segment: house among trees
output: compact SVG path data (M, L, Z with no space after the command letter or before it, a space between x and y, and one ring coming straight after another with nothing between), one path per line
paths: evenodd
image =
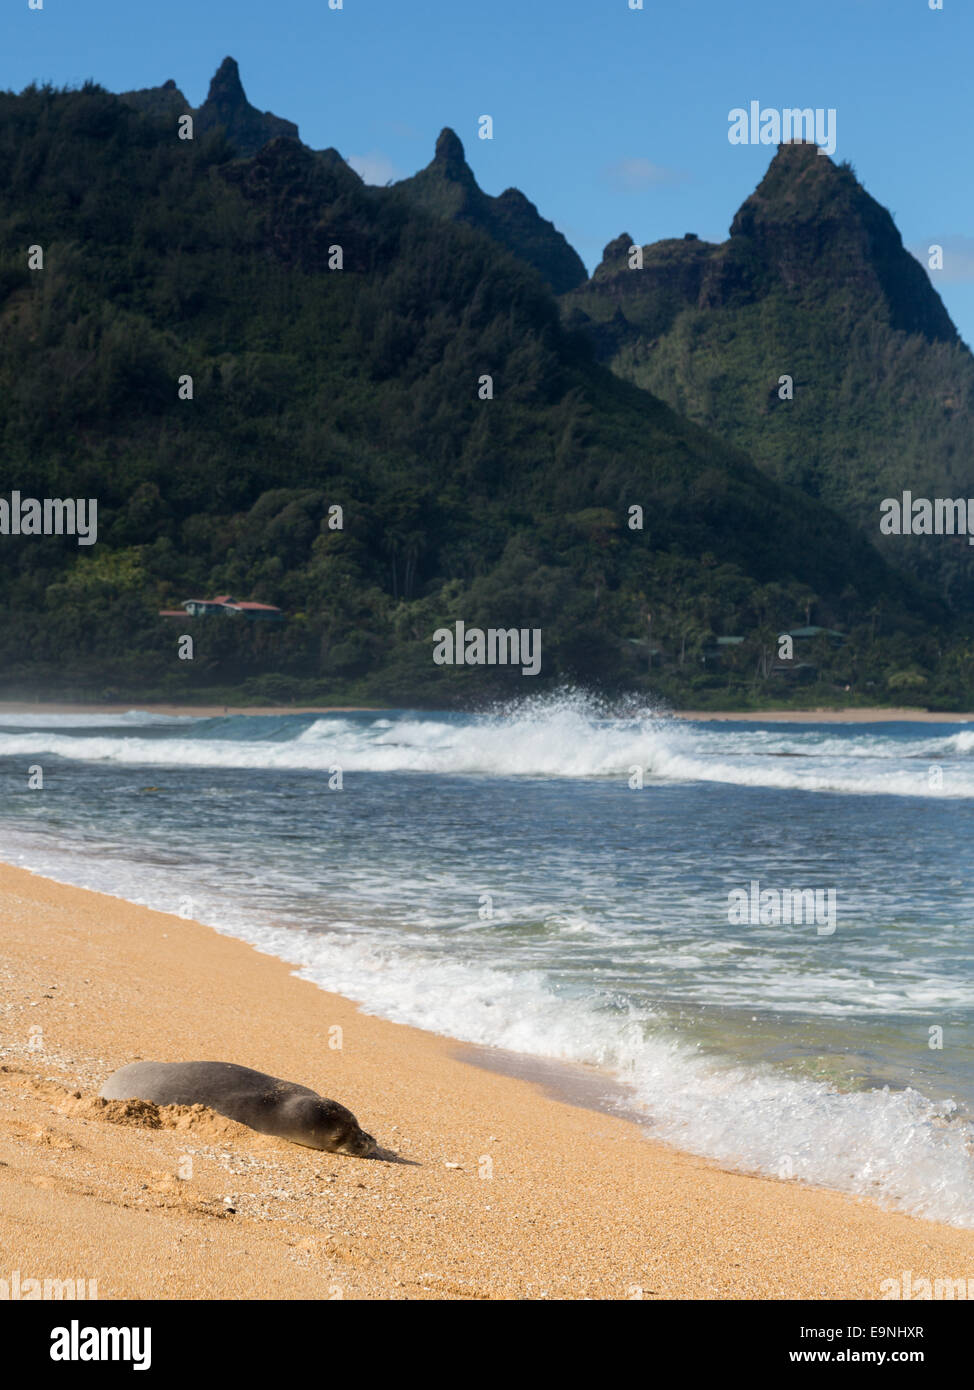
M199 617L220 614L231 616L243 616L252 620L283 621L285 615L281 609L275 606L251 601L239 601L230 595L223 595L210 599L191 599L183 601L181 608L170 610L159 610L159 616L169 618Z
M717 637L701 650L701 664L720 664L732 653L732 649L743 644L745 640L744 636L729 635Z

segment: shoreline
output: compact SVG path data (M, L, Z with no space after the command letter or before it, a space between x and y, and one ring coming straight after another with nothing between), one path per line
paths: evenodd
M647 1139L608 1079L586 1069L471 1045L380 1018L296 975L292 965L200 924L0 864L0 909L5 931L4 969L0 970L0 1248L23 1277L95 1278L101 1298L623 1299L642 1298L881 1298L881 1282L911 1270L916 1278L959 1278L974 1268L974 1232L881 1209L866 1199L741 1172ZM255 1133L208 1113L113 1103L126 1113L111 1115L96 1091L112 1070L135 1058L231 1060L306 1084L347 1105L399 1163L319 1153Z
M870 708L793 710L771 710L756 712L730 711L715 712L701 711L672 711L673 717L696 721L735 721L761 723L765 722L836 723L848 724L899 722L932 723L966 723L974 721L974 713L946 713L906 708L874 707Z
M348 705L324 706L303 705L271 706L127 702L95 703L0 701L0 722L4 715L45 714L66 714L119 715L134 711L174 717L229 717L241 715L264 715L272 717L309 714L322 715L356 712L383 713L399 707ZM818 708L805 710L785 709L758 711L721 711L671 710L661 711L661 716L702 722L713 721L824 723L881 723L885 722L958 723L974 722L974 712L948 713L900 707L856 707L845 709ZM429 709L427 714L458 712Z

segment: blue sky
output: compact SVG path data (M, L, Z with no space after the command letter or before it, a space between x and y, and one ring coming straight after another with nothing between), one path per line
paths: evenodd
M0 16L0 87L17 90L33 80L75 85L89 76L113 91L159 84L171 76L195 105L204 99L212 73L228 53L237 59L250 101L298 123L302 139L314 149L332 145L378 181L410 174L430 160L436 135L445 124L457 130L479 182L491 194L516 185L565 233L591 270L606 243L624 230L641 243L690 231L710 240L724 240L733 213L761 178L773 149L728 144L728 111L756 99L768 107L834 107L837 112L837 160L849 159L869 192L892 211L907 245L915 250L935 242L945 246L946 269L931 276L966 341L974 343L974 112L974 2L946 0L937 12L924 0L643 0L644 10L629 10L629 0L344 0L340 11L318 0L44 0L43 11L30 11L27 0L4 0ZM494 140L477 139L477 120L484 113L494 117Z

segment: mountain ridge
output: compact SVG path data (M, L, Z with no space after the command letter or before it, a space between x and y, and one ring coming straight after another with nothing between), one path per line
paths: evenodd
M928 497L966 495L967 463L974 448L974 357L960 338L926 271L905 248L891 215L866 192L849 166L837 166L813 146L781 145L758 187L737 210L726 242L668 239L642 246L642 270L628 269L629 238L614 238L589 282L561 298L565 322L593 337L598 357L621 376L661 397L680 413L734 442L773 476L848 514L891 560L941 590L957 608L974 608L974 581L963 545L927 545L923 537L883 537L879 532L879 502L906 490ZM784 378L792 380L792 399L778 395Z
M269 112L261 112L247 100L236 60L228 55L222 62L212 77L206 99L199 108L193 109L172 78L159 87L135 90L120 94L119 99L146 115L157 118L175 115L189 114L193 116L197 133L201 135L221 129L229 143L243 156L253 155L269 140L280 137L299 139L298 125Z
M571 290L589 278L583 262L562 234L538 212L537 207L517 188L508 188L495 198L483 192L467 162L463 145L456 133L448 127L442 130L436 142L433 160L416 174L393 185L394 189L433 214L471 225L485 232L538 271L555 294Z
M743 454L595 362L590 341L560 324L559 304L533 270L478 228L431 214L394 189L369 188L337 155L328 160L285 134L243 158L223 140L176 141L161 122L91 84L79 92L0 95L0 446L23 495L98 497L100 542L85 554L53 537L2 548L0 666L5 683L88 679L118 690L185 693L230 681L259 694L325 690L441 704L512 690L510 672L434 668L429 636L456 619L483 626L544 628L544 685L573 680L607 689L746 690L764 669L768 637L807 614L848 634L847 646L817 659L830 678L854 682L861 667L920 682L941 699L954 683L938 601L891 571L840 515L763 475ZM179 663L159 612L193 593L229 593L282 607L288 618L273 631L222 625L200 628L194 664ZM746 634L737 668L715 673L705 664L715 632ZM43 274L28 270L21 249L40 234L48 247ZM339 532L327 520L337 503L346 517ZM195 384L191 401L176 390L186 375Z
M566 239L521 191L512 187L495 197L482 192L467 162L462 142L452 129L445 127L437 138L432 161L423 170L392 185L398 193L436 215L480 228L540 273L555 294L570 290L587 279L586 267ZM255 156L269 141L282 137L301 141L296 124L268 112L259 112L246 98L236 60L227 56L213 76L205 103L195 111L171 78L160 87L121 93L120 100L153 118L192 113L200 135L220 130L239 156ZM317 151L331 161L342 158L336 150Z

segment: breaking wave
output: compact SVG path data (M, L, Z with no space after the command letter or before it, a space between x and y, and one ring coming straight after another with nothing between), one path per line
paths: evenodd
M69 727L45 719L46 727L21 733L18 726L31 717L0 719L0 756L42 756L130 765L326 772L337 766L347 773L418 773L467 776L569 778L628 778L638 771L645 780L699 782L847 794L956 797L974 796L973 733L970 729L931 738L928 726L910 726L918 733L908 741L857 725L838 735L835 726L787 726L756 728L741 724L692 722L651 712L608 714L592 701L571 695L532 701L485 716L405 713L308 716L241 716L191 720L153 716L144 728L138 715L101 717L117 721L110 734L95 715ZM936 786L925 764L949 763Z

